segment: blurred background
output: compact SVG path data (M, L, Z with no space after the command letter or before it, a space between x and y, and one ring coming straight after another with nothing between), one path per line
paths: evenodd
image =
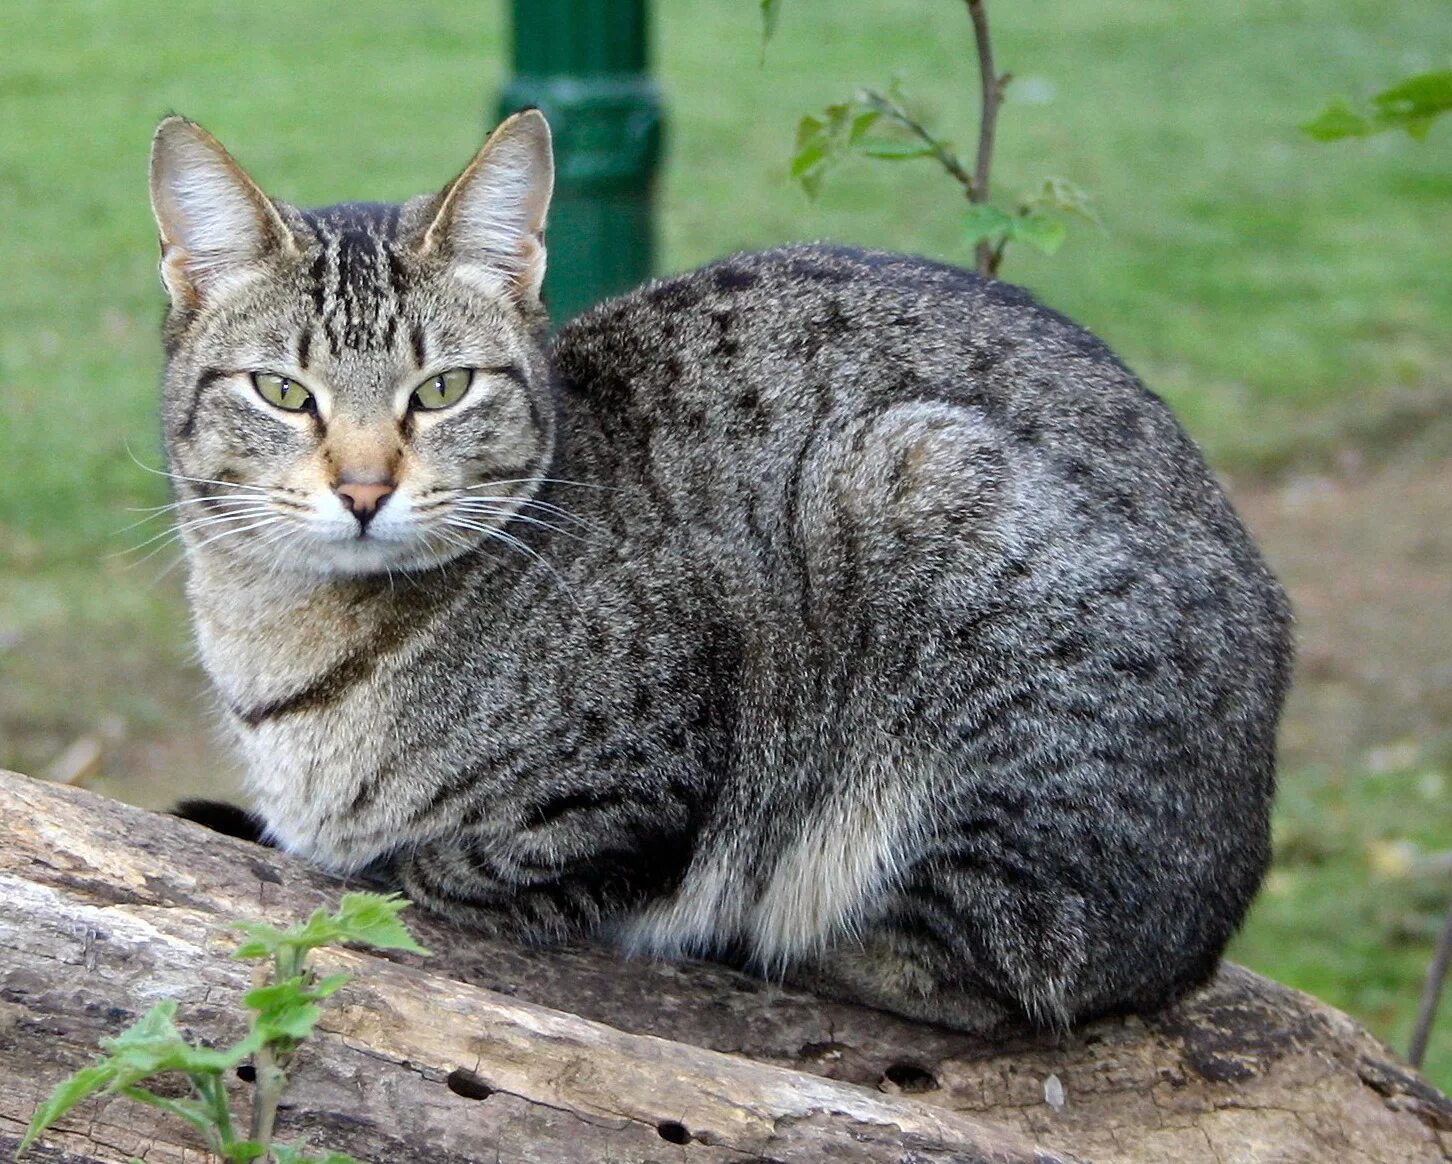
M1192 6L1166 0L988 2L1000 67L1016 75L1001 114L994 183L1009 198L1053 173L1093 192L1104 229L1076 227L1053 257L1012 245L1001 273L1097 332L1177 411L1215 465L1296 601L1301 638L1298 684L1284 725L1276 865L1233 955L1256 969L1328 999L1405 1052L1421 980L1452 888L1452 118L1419 144L1400 134L1322 145L1296 129L1338 95L1356 100L1452 57L1452 8L1443 0L1225 0ZM165 502L156 417L162 300L145 185L149 135L160 116L180 111L214 131L270 193L307 206L349 199L396 200L443 185L470 157L492 124L510 69L510 24L504 0L231 0L6 0L0 11L0 595L0 767L85 783L121 799L161 807L184 795L233 795L235 772L216 736L205 682L192 657L176 550L144 508ZM651 65L663 95L667 140L655 192L654 268L670 273L738 249L797 239L829 239L907 250L971 266L960 195L929 162L844 161L810 202L789 175L799 117L898 75L924 117L971 158L979 85L965 8L948 0L786 0L765 55L758 0L657 0L650 33ZM1452 1017L1442 1017L1425 1068L1443 1088L1452 1087Z

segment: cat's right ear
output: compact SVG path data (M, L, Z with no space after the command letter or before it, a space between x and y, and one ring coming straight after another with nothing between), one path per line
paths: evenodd
M150 197L160 236L161 254L160 274L164 285L177 308L192 308L226 288L255 276L262 260L275 252L296 250L294 238L268 198L210 133L182 117L173 116L161 121L153 140L150 167Z
M554 182L552 143L547 120L538 110L528 109L512 115L495 130L469 166L441 193L433 220L422 237L420 254L437 253L449 259L458 275L488 291L506 293L522 304L537 303L546 265L544 233Z

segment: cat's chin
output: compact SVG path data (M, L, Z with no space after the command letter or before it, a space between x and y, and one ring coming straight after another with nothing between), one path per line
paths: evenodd
M430 545L416 541L404 542L369 538L344 541L310 541L296 543L285 547L275 546L254 560L270 572L280 571L325 580L393 576L430 570L452 561L472 549L472 545Z
M417 545L360 540L319 546L300 563L303 568L323 577L356 578L422 571L434 568L459 557L467 547L433 548Z

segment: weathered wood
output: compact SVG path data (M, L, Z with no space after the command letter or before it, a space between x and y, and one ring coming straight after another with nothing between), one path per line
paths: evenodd
M301 1055L279 1124L283 1133L372 1161L820 1161L1177 1161L1443 1161L1452 1159L1452 1104L1347 1018L1307 997L1230 966L1200 993L1159 1017L1098 1022L1063 1039L1025 1039L1001 1046L761 983L717 966L624 963L609 949L517 950L414 916L410 924L436 956L387 960L349 951L320 953L319 962L357 972L326 1014L321 1038ZM285 856L75 790L0 774L0 807L9 835L0 852L0 1112L0 1152L13 1143L40 1096L158 998L181 999L179 1019L198 1034L221 1040L238 1035L237 997L249 984L247 967L226 957L233 943L222 922L234 918L288 921L335 900L345 885ZM46 1138L41 1159L199 1161L202 1153L183 1128L122 1100L87 1104Z

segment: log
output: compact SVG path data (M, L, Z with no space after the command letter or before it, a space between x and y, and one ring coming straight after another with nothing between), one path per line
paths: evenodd
M912 1161L916 1164L1306 1161L1452 1161L1452 1103L1345 1016L1302 994L1229 965L1204 989L1159 1015L1098 1021L1063 1037L1026 1037L998 1044L761 982L716 965L627 962L607 948L522 949L480 938L415 912L409 924L434 957L319 951L319 968L354 972L295 1063L278 1134L369 1161L630 1162ZM0 809L9 831L0 853L0 1073L0 1151L12 1151L38 1100L157 1000L176 997L182 1027L209 1040L232 1041L244 1027L237 999L251 984L249 966L231 959L230 919L290 923L352 887L287 856L78 790L0 772ZM33 1149L35 1160L197 1162L206 1154L186 1127L149 1108L110 1098L78 1107ZM250 1085L239 1076L229 1084L242 1111Z

